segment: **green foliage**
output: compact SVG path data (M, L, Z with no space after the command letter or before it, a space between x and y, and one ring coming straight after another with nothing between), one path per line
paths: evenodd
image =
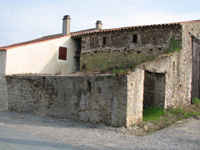
M182 50L181 49L181 43L183 43L179 40L176 40L175 37L173 37L170 39L169 48L168 52L173 52Z
M200 115L200 112L196 111L187 111L182 108L175 108L177 109L172 109L168 110L169 112L177 116L178 120L184 119L196 116Z
M181 108L176 108L165 110L161 109L163 108L154 107L150 107L152 108L147 108L143 110L143 120L146 121L158 121L163 120L167 121L170 120L169 116L172 117L176 118L176 120L180 120L192 117L200 116L200 110L198 109L195 110L194 108L187 109ZM200 100L198 99L196 100L198 100L196 104L200 104ZM195 107L197 107L196 105Z
M146 121L154 121L159 120L161 116L164 116L165 112L163 108L155 107L150 107L152 108L148 108L144 109L143 114L143 120Z
M143 118L144 122L143 122L139 125L144 128L145 132L147 133L151 133L158 130L162 129L171 125L177 122L178 121L180 121L179 123L183 122L181 120L193 117L199 119L200 117L200 99L196 98L194 99L193 100L193 104L186 107L180 108L171 108L166 110L162 110L164 109L153 107L155 108L148 108L143 110ZM146 130L144 127L147 127Z
M170 109L169 112L177 116L178 116L178 120L180 120L186 118L192 117L192 114L184 111L182 108L178 108L174 109Z
M193 104L200 105L200 99L198 98L193 98L192 101Z

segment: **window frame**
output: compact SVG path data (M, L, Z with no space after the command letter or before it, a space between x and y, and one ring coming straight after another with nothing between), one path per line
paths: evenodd
M64 46L59 46L58 51L58 60L61 61L67 61L68 59L68 48Z

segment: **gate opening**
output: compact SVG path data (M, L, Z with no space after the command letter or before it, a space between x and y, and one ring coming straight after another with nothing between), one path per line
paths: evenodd
M153 72L145 71L144 89L144 94L143 109L156 107L157 108L164 108L165 100L165 74L163 73L155 73Z

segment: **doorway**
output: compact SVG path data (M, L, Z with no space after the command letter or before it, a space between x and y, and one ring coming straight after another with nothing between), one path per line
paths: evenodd
M163 73L157 73L146 71L145 72L144 89L144 96L143 107L144 109L149 108L155 107L164 108L165 100L165 74Z

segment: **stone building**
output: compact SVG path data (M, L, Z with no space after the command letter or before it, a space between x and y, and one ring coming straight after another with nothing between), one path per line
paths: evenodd
M18 111L33 112L39 114L70 118L98 123L101 122L115 126L129 126L142 120L142 116L143 108L153 106L165 108L185 106L190 105L193 97L200 97L199 93L200 87L199 71L200 43L199 39L200 33L200 20L173 23L152 25L126 27L109 29L103 29L102 21L97 21L95 28L74 32L70 32L70 16L63 17L63 33L44 37L32 41L1 47L0 55L5 57L1 61L5 64L1 70L3 75L7 75L4 81L8 81L2 93L9 100L6 105L11 110ZM85 72L83 73L71 74L77 72ZM121 75L115 75L122 73Z

